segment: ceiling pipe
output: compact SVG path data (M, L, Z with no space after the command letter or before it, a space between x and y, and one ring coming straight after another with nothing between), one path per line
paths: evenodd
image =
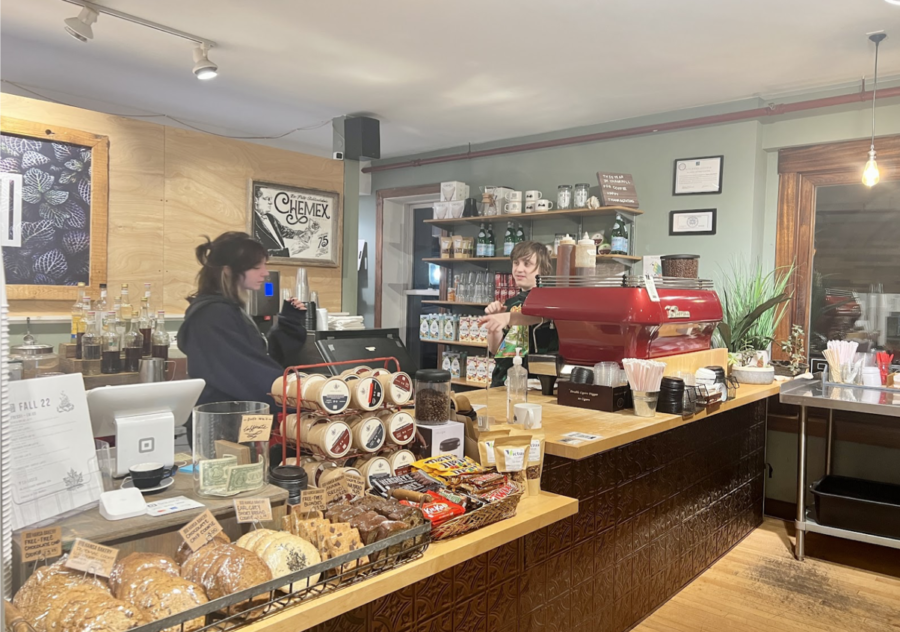
M872 91L863 90L857 93L775 105L695 118L562 138L429 158L416 159L397 163L367 167L362 169L362 173L370 173L487 157L622 138L659 132L679 130L773 116L868 101L872 99ZM900 87L878 90L877 99L900 97Z

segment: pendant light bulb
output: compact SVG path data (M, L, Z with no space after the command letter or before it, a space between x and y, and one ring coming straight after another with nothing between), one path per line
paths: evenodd
M874 148L871 148L868 154L868 159L863 172L862 183L869 187L876 185L880 180L880 174L876 160L876 153Z

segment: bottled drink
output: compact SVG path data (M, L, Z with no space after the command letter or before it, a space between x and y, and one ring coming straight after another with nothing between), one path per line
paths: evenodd
M152 356L166 360L168 359L168 353L170 342L170 338L165 328L165 324L164 311L161 310L157 312L157 319L151 336L152 342Z
M95 311L97 319L96 323L97 327L97 331L102 331L102 322L104 314L106 314L109 308L107 297L107 284L100 284L100 296L97 302Z
M143 299L147 300L148 305L150 304L151 296L151 283L144 283L144 292Z
M82 281L77 284L78 290L78 296L72 308L71 313L70 343L77 343L77 339L80 325L83 319L83 304L85 293L85 285Z
M485 254L486 248L487 235L484 224L482 221L479 231L477 240L476 251L476 257L483 257L488 256Z
M618 255L628 255L629 247L628 235L624 220L617 214L614 226L611 235L611 254Z
M507 226L506 232L504 237L503 256L509 256L515 244L515 232L513 227L513 223L510 221Z
M521 243L525 241L524 229L520 222L517 226L515 237L515 244Z
M515 419L514 408L515 404L527 402L527 389L528 371L522 366L523 361L520 355L521 348L516 348L516 355L513 359L513 366L508 370L506 383L507 393L507 423L514 423Z
M82 348L81 341L86 329L88 314L91 310L91 300L89 296L85 295L82 302L81 314L82 316L78 323L76 341L76 359L82 359Z
M133 310L129 297L129 291L128 284L122 284L120 299L120 311L121 319L127 323L132 320Z
M494 257L496 251L493 231L491 226L489 225L487 229L486 257Z
M123 345L124 353L124 361L123 372L137 372L139 367L139 361L143 355L144 342L143 337L139 330L140 325L139 322L133 319L130 327L124 337Z
M143 341L142 356L147 357L151 356L151 346L152 320L149 303L149 297L145 296L141 302L141 308L139 322L139 328Z
M111 312L107 314L107 321L101 339L101 373L106 374L116 374L121 372L120 338L115 329L116 321L115 314Z
M97 375L100 371L101 347L101 342L97 321L97 313L93 311L88 311L86 315L85 326L85 331L81 338L81 358L83 361L83 374L88 375Z

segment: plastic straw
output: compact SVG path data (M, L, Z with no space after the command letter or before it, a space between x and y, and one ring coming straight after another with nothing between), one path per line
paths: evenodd
M623 360L623 366L627 375L629 384L633 391L651 392L655 392L659 391L661 381L666 364L658 361L627 358Z

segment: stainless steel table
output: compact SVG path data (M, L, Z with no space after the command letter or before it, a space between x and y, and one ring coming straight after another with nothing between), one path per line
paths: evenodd
M826 435L826 475L831 474L832 466L833 431L833 410L839 410L885 416L900 417L900 389L877 389L843 385L835 386L824 382L820 374L810 380L796 379L781 385L780 399L782 403L801 406L798 441L798 468L796 534L795 557L802 562L804 558L804 540L806 532L813 532L900 549L900 540L821 525L817 523L814 508L806 508L807 419L807 412L809 407L829 410Z

